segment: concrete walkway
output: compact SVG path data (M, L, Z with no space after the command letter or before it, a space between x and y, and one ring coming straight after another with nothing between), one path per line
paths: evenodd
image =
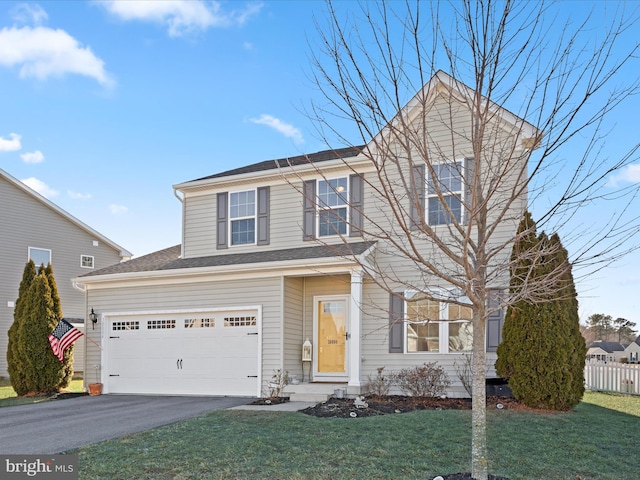
M140 432L194 417L219 409L226 409L246 404L255 398L227 397L198 397L127 395L102 395L100 396L84 396L71 399L52 401L36 404L0 408L0 454L52 454L65 452L83 446Z

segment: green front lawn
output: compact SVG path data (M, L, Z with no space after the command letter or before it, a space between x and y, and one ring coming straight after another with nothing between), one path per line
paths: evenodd
M81 479L269 479L430 479L439 474L469 471L470 445L470 411L430 411L356 419L321 419L297 413L228 410L214 412L195 419L79 449ZM574 412L550 414L495 410L489 412L490 472L514 479L595 480L638 478L640 470L635 435L640 418L640 397L588 393Z
M11 385L9 380L0 377L0 408L4 407L27 404L38 403L44 401L48 401L49 397L18 397ZM72 381L68 388L64 389L65 392L72 392L79 393L84 391L83 382L81 378L72 380Z

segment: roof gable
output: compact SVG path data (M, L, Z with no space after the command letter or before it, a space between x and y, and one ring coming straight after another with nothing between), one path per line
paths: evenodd
M105 244L118 251L121 258L130 258L133 254L117 244L105 236L101 234L83 222L73 216L26 185L9 174L0 168L0 178L4 179L10 184L28 195L43 205L64 218L71 223L95 237Z

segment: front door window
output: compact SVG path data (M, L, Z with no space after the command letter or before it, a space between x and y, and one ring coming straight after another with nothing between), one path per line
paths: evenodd
M317 373L321 375L342 375L346 374L346 350L347 328L347 304L345 299L334 300L318 300L317 306Z

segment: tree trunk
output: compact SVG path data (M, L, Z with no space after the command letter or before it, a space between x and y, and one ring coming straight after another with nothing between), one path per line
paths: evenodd
M473 355L472 376L472 441L471 464L472 477L476 480L488 480L488 466L486 436L486 368L485 338L486 322L483 312L479 312L474 309Z

